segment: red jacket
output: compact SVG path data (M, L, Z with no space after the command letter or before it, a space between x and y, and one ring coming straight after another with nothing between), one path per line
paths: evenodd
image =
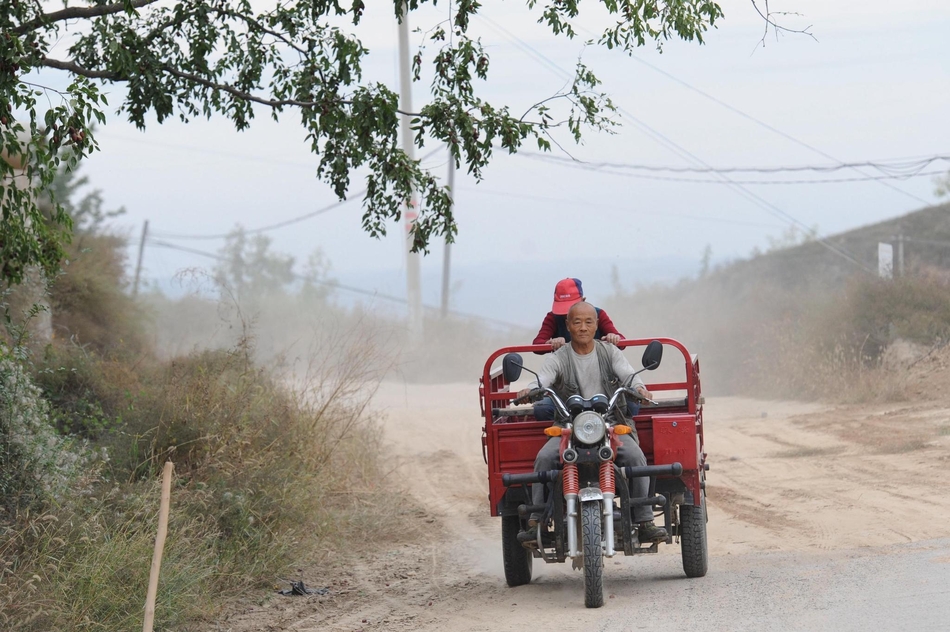
M546 344L551 338L564 337L566 342L570 342L570 335L567 331L566 326L566 316L560 316L556 315L552 312L548 312L544 319L541 328L531 344ZM598 318L598 328L595 334L595 339L601 339L603 335L610 334L615 334L623 338L625 337L618 331L610 318L604 310L597 308Z

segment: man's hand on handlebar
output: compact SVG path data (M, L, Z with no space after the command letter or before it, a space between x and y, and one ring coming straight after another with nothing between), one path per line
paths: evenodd
M617 346L622 339L621 335L611 333L605 334L602 339L605 342Z
M536 388L534 389L526 388L518 391L517 396L512 403L516 405L526 403L533 399L542 392L542 389Z
M636 386L634 390L638 398L641 402L645 402L651 404L657 404L653 399L653 394L644 387L642 386Z

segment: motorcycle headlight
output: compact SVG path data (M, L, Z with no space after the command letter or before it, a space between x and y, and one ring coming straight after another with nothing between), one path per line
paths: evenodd
M573 421L573 436L580 442L588 445L597 443L604 438L606 430L606 425L602 416L595 412L591 411L585 411L578 414Z

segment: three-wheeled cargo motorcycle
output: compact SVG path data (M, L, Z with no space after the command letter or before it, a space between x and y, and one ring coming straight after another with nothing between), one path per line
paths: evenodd
M549 344L502 348L489 355L480 382L480 404L485 421L482 440L483 454L488 467L490 512L501 517L504 573L510 587L531 582L533 559L560 564L571 558L574 568L584 570L585 606L603 606L603 560L623 551L626 556L658 552L659 541L640 543L633 517L634 507L649 506L662 521L668 535L663 544L680 543L683 569L687 577L703 577L708 567L705 479L708 466L703 440L703 407L698 358L673 338L621 340L619 348L644 347L641 371L657 369L665 347L682 356L684 372L681 380L646 384L656 400L645 400L627 383L614 392L585 399L577 395L563 402L552 389L534 389L521 401L511 387L526 369L520 352L550 352ZM619 468L615 462L620 435L633 431L647 459L647 466ZM560 437L558 469L536 472L532 469L539 449L552 436ZM623 401L621 393L642 403L630 426L609 423L610 412ZM549 397L563 423L535 420L533 407L518 404ZM630 497L630 479L649 476L649 495L642 498ZM519 541L531 514L543 516L535 540ZM532 506L531 485L540 483L546 486L544 505Z

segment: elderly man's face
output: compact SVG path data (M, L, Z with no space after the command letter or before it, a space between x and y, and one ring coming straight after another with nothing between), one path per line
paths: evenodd
M567 328L571 335L573 341L585 345L591 342L594 338L597 328L597 316L595 308L588 303L583 302L573 305L567 316Z

